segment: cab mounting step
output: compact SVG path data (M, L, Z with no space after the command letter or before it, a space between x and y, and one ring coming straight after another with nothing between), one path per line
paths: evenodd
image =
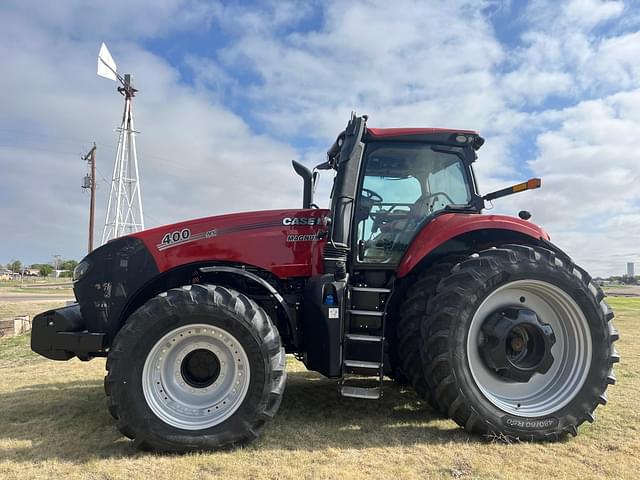
M350 286L348 292L346 306L346 319L342 350L342 377L339 384L339 392L341 396L354 398L369 399L378 399L382 397L382 385L384 373L384 329L385 309L387 298L390 293L390 289L361 286ZM364 386L367 382L371 386Z
M384 341L384 337L380 336L369 335L363 334L346 334L344 339L354 342L380 342Z
M374 400L382 398L382 391L381 387L362 387L346 385L340 385L340 392L341 396L351 398L370 399Z
M391 293L391 289L384 288L370 287L354 286L350 288L352 292L361 292L382 293L387 294Z

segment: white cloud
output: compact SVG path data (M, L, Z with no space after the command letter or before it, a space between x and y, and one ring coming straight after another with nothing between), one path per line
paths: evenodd
M424 2L406 1L390 3L389 2L329 2L322 11L324 21L319 29L306 32L277 32L249 29L235 30L238 40L222 54L222 60L231 68L249 68L260 78L248 91L259 116L272 128L285 135L304 134L322 138L333 137L355 105L363 113L369 113L377 125L400 124L458 126L472 124L479 128L491 126L495 113L505 107L496 91L491 69L502 59L502 48L493 36L491 25L481 13L481 4L475 7L461 2L449 2L437 5Z
M521 22L525 26L521 36L521 45L514 49L508 62L511 71L503 77L502 85L510 100L521 103L525 101L534 106L540 105L549 97L565 96L578 101L586 96L594 98L637 86L640 79L640 68L635 60L640 54L640 44L636 25L638 14L633 12L630 6L618 1L576 0L560 3L547 0L530 2L523 14ZM623 28L621 33L615 28L603 29L603 25L613 25Z
M2 6L4 20L2 28L9 28L14 21L18 21L20 26L24 25L24 20L28 18L28 24L36 31L46 31L54 35L60 35L68 39L89 38L101 38L112 41L123 38L132 39L141 39L166 35L170 33L207 24L213 16L213 5L203 0L111 0L107 2L79 0L68 0L64 2L44 2L29 0L5 0ZM50 52L55 52L56 43L49 44Z
M606 275L622 270L624 261L640 261L640 222L637 214L640 203L640 191L636 187L640 181L640 154L637 149L640 115L636 108L640 102L640 89L616 94L596 100L588 100L548 116L554 120L537 137L537 157L528 163L532 171L543 178L543 188L526 196L513 196L500 204L500 210L513 212L525 207L534 214L533 221L540 224L551 233L552 239L569 252L579 262L587 265L593 274Z
M80 258L85 251L88 200L79 187L85 168L79 158L95 139L98 145L97 160L102 175L110 179L116 140L114 130L121 116L122 102L113 84L94 75L99 41L74 37L76 33L70 26L76 16L62 12L65 21L50 30L40 26L41 19L18 15L0 29L0 57L7 75L0 76L0 161L3 183L0 193L0 231L11 234L0 237L0 263L17 257L28 263L46 260L56 252L70 258ZM242 118L223 107L201 88L185 86L181 81L180 74L165 61L126 39L109 45L123 73L132 67L136 84L141 89L134 103L135 127L141 131L138 140L143 199L148 226L225 212L290 206L299 204L301 185L290 166L290 160L296 156L295 150L287 144L253 132ZM109 185L100 182L95 236L100 237ZM164 9L170 18L178 7Z

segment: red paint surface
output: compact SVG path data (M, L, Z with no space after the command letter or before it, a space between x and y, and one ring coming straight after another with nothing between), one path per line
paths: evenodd
M214 261L226 261L259 267L281 278L306 277L323 273L322 252L326 240L287 241L288 235L312 235L328 229L322 225L283 225L284 218L307 218L322 219L330 214L329 210L309 209L293 209L287 210L259 211L224 215L186 221L143 231L133 235L143 241L153 256L161 273L187 263ZM404 277L429 253L445 242L461 234L480 229L496 229L511 230L536 238L549 238L546 232L535 224L510 216L450 213L438 216L423 228L410 245L397 270L398 277ZM215 236L195 240L161 249L163 237L167 234L181 231L186 228L190 229L192 236L216 230Z
M448 240L465 233L483 229L499 229L515 231L539 239L549 239L548 235L541 227L518 218L500 215L487 215L451 213L438 216L425 226L414 239L405 254L397 270L397 274L400 278L406 275L429 253Z
M393 137L409 135L417 135L448 134L456 133L467 134L478 134L478 131L467 130L436 128L367 128L367 133L374 137Z
M287 242L287 235L311 235L328 228L321 225L302 225L288 226L283 224L284 218L314 218L321 219L329 214L329 210L309 209L291 209L230 214L186 221L143 231L133 235L143 241L153 256L160 271L163 272L175 267L189 263L215 260L241 263L262 268L281 278L296 277L306 277L322 273L322 262L321 255L326 239L309 241ZM215 236L191 241L160 250L164 236L186 228L191 231L191 236L216 230Z

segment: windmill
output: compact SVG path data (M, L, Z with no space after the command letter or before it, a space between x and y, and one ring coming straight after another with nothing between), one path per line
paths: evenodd
M117 129L119 136L105 221L102 237L102 244L112 239L144 229L144 222L135 138L136 132L133 125L132 100L138 90L133 87L131 75L126 73L123 77L117 73L117 67L106 45L102 43L98 57L97 75L104 77L120 83L117 89L124 98L124 108L121 126Z

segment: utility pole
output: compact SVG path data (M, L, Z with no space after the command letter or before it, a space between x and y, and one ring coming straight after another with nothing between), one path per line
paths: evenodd
M83 158L83 160L87 161L90 168L90 174L85 175L84 182L81 188L90 189L90 201L89 224L88 249L89 254L93 249L94 226L95 208L96 175L96 146L95 143L91 149Z

